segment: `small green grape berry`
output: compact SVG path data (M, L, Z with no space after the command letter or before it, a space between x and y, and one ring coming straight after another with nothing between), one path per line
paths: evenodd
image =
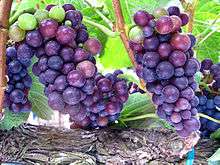
M49 18L49 12L46 10L42 9L38 9L35 13L34 15L38 22L39 23L44 20L48 18Z
M34 16L34 15L27 13L25 13L21 15L18 17L18 25L21 29L26 30L31 30L35 29L37 25L37 21L35 17Z
M65 16L65 11L62 7L58 6L54 6L54 8L53 6L49 12L49 17L57 21L58 22L62 22L64 20Z
M72 22L68 20L66 22L65 20L65 25L68 26L72 27L70 26L72 26Z
M161 18L159 17L164 16L169 15L168 11L164 8L158 8L154 10L153 14L155 18Z
M144 39L144 35L143 30L138 26L134 26L136 27L131 28L129 32L129 36L130 40L136 43L142 43Z
M14 41L16 42L20 42L20 41L24 40L25 36L25 31L21 29L18 25L18 22L15 22L14 24L10 26L9 31L9 38Z

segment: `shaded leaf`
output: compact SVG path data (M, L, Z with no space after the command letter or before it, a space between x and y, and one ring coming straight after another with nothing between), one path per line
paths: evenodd
M210 136L212 139L216 139L220 140L220 127L219 129L215 131L215 132L210 135Z

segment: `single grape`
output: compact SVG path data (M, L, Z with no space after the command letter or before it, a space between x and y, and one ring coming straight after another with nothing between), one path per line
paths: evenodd
M143 30L144 37L151 37L153 35L154 31L154 29L153 28L149 26L145 26L144 28L143 26L142 32Z
M189 49L191 45L191 41L188 35L177 33L176 34L172 36L171 40L170 44L171 42L171 44L174 48L184 52L188 50L189 50Z
M63 61L61 57L59 56L51 56L48 60L47 66L48 64L49 68L56 70L58 70L58 72L61 68L62 70L63 65Z
M40 72L46 71L48 68L48 63L47 65L48 61L47 57L44 56L40 58L38 62L38 66L37 64L38 67Z
M173 112L171 116L171 120L173 123L177 123L181 122L182 119L180 113L174 112Z
M58 24L55 20L51 19L45 19L47 20L43 20L40 24L39 28L41 33L44 38L53 38L57 35L56 34L58 28Z
M143 60L142 60L144 67L151 68L152 68L156 67L160 60L159 58L159 54L155 52L146 52L143 57Z
M176 108L180 109L181 110L186 110L190 105L188 104L190 104L188 100L184 98L179 98L176 103Z
M172 48L170 44L166 43L161 43L159 46L158 50L160 58L163 59L164 59L168 58L172 50Z
M71 4L65 4L61 7L63 7L65 11L66 12L70 10L75 10L75 7Z
M169 58L169 60L175 67L179 67L183 66L186 62L187 60L186 56L183 52L179 51L173 51Z
M153 94L152 100L155 105L159 105L158 106L163 104L165 100L164 96L162 93L161 95Z
M32 78L28 75L26 75L22 80L23 83L25 87L30 89L32 85Z
M182 26L186 26L184 25L188 24L189 20L189 16L185 13L181 13L180 16L182 22Z
M49 18L49 12L46 10L42 9L38 9L38 11L37 9L34 15L39 24L44 20Z
M43 39L39 31L37 30L33 30L35 31L31 31L26 34L26 43L30 45L31 46L37 48L35 47L40 47L43 42Z
M215 95L214 100L215 105L220 106L220 96L216 96Z
M84 44L85 49L93 55L100 54L102 47L102 46L99 40L95 38L89 38Z
M177 77L179 77L183 76L185 72L183 68L181 67L177 68L176 67L174 75Z
M212 99L208 99L206 103L206 107L209 109L214 109L215 107L214 100Z
M112 87L112 83L109 79L105 78L103 78L99 80L97 84L98 89L102 92L107 92L111 91Z
M207 128L208 130L213 132L220 128L220 125L217 123L212 121L208 121L207 124Z
M92 79L88 79L88 81L87 79L83 87L81 88L83 92L84 92L88 95L90 95L94 93L95 83Z
M153 37L149 38L145 38L143 44L145 49L148 50L153 50L151 51L157 50L157 49L159 45L159 41L157 37Z
M173 20L172 21L174 26L173 27L172 32L175 32L180 30L182 25L182 19L181 21L180 17L173 15L169 17Z
M187 77L177 77L173 79L172 82L178 89L182 90L186 88L187 86L188 88L188 81Z
M144 39L144 35L143 30L138 26L134 26L136 27L131 28L129 32L129 39L133 42L138 43L142 43Z
M20 62L16 60L12 61L8 64L8 71L11 73L15 74L20 72L22 68L22 66Z
M157 75L160 80L165 80L171 78L174 74L174 68L172 64L166 61L163 61L161 62L157 65L156 72Z
M144 78L145 82L150 83L156 81L157 79L156 75L155 70L146 68L145 66L143 69L143 80Z
M149 14L146 12L142 10L137 11L134 15L134 21L138 26L142 26L143 27L147 25L150 19L149 18Z
M62 73L66 75L67 74L71 71L75 69L75 65L72 63L68 63L64 64L62 69Z
M187 128L183 128L182 130L177 130L178 135L184 138L184 137L188 137L191 133L190 130L189 132Z
M49 69L44 72L45 76L46 77L44 77L46 82L51 84L52 83L53 83L56 78L59 74L59 72Z
M195 58L191 58L193 59L190 59L186 62L185 67L185 75L188 76L192 76L198 71L199 71L200 68L199 63Z
M77 70L72 70L72 71L68 73L67 78L68 83L73 86L76 87L81 87L85 84L86 80L82 72Z
M191 101L190 99L190 102L192 106L193 107L197 107L199 104L199 98L196 96L195 95Z
M81 29L77 31L76 41L79 45L79 43L84 43L89 39L89 35L87 31L88 30L82 29Z
M26 59L31 59L33 57L34 53L33 49L28 45L24 43L25 44L21 44L17 49L17 55L18 59L22 64L24 63Z
M80 89L72 87L69 87L65 89L63 93L63 98L64 102L70 105L74 105L79 103L81 100L81 93Z
M62 92L67 86L67 80L66 76L62 75L60 76L59 76L55 79L54 84L55 87L57 91L61 91Z
M167 117L165 111L160 107L162 106L159 106L156 111L156 114L162 119L166 119Z
M201 71L208 70L210 70L211 66L212 68L213 63L211 59L207 58L205 59L201 62Z
M126 95L128 92L128 87L126 82L124 81L119 81L115 83L114 88L115 90L118 95Z
M213 64L210 69L210 73L215 76L220 74L220 65L214 64Z
M14 23L14 24L10 26L9 31L9 38L14 41L17 42L18 42L22 41L25 37L25 30L21 29L18 25L18 22Z
M49 12L49 17L57 21L58 22L62 22L64 20L65 16L65 11L62 7L58 6L55 6L51 8Z
M195 95L193 89L189 87L185 88L184 90L182 90L180 95L182 95L180 96L185 98L189 101L194 98Z
M72 22L72 27L76 27L78 25L82 22L83 17L80 11L76 10L70 10L66 12L66 15L65 20L68 20Z
M159 18L156 23L156 29L158 33L163 34L167 34L171 32L172 32L174 25L172 19L168 16L163 16Z
M78 49L75 49L74 57L74 61L76 62L80 62L89 58L90 55L89 52L88 52L85 50L81 48L76 48Z
M60 45L57 41L53 40L50 41L45 44L45 51L48 56L58 55L59 51L61 46Z
M176 6L170 6L167 11L168 11L169 15L173 15L180 16L180 9Z
M108 118L106 117L98 117L97 120L97 125L101 127L103 127L107 126L108 122Z
M55 110L59 110L59 111L64 109L65 105L65 103L63 101L62 95L57 92L51 92L53 93L49 94L48 99L48 104L51 108Z
M34 16L34 15L27 13L25 13L21 15L18 17L18 25L21 29L26 30L31 30L35 29L37 25L37 21L35 17Z
M22 103L25 97L25 95L23 91L19 89L14 89L10 94L10 101L12 101L14 103Z
M157 36L160 42L169 42L172 36L171 34L157 34Z
M71 42L73 38L74 40L76 37L76 31L70 27L66 26L60 26L57 31L56 37L57 41L61 43L62 44L67 44Z
M169 103L173 103L177 101L178 99L180 94L178 89L176 87L172 85L168 85L164 87L162 91L163 94L165 98L165 102Z
M193 117L192 118L188 120L184 120L184 128L188 128L186 129L191 132L196 131L200 129L200 124L199 120Z
M190 34L187 35L189 36L191 43L191 47L190 45L191 48L195 46L196 42L196 37L194 35Z
M90 78L94 76L96 72L96 68L94 64L92 62L85 60L87 61L83 61L77 64L79 65L76 66L76 70L78 70L82 72L85 77L86 78Z

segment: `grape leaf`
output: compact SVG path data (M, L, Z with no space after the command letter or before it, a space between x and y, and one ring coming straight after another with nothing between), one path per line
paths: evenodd
M208 160L208 165L219 165L220 163L220 147Z
M29 112L23 113L14 113L6 109L5 111L5 115L4 119L0 122L0 129L3 130L9 130L14 127L17 127L22 124L26 122L28 118L30 113Z
M219 62L220 48L219 50L220 32L220 22L219 24L220 16L220 2L215 0L205 1L207 0L200 0L196 9L193 33L197 36L198 41L196 46L197 56L198 60L202 60L206 58L211 58L215 63Z
M220 127L219 129L215 131L215 132L210 135L210 136L212 139L216 139L220 140Z

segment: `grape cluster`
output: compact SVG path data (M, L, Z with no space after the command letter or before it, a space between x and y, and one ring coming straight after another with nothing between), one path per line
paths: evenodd
M12 46L8 47L6 51L6 55L7 71L8 78L7 87L5 91L4 100L4 108L10 108L8 109L15 113L22 112L27 112L31 111L32 106L30 101L28 99L28 93L32 85L32 80L29 74L28 73L28 68L31 64L31 59L33 55L33 49L28 45L24 43L17 46L18 47Z
M22 56L26 58L28 55L33 54L33 52L29 52L28 48L32 48L37 59L37 62L33 64L32 71L34 75L38 77L40 82L45 85L44 92L48 99L48 104L52 109L64 114L70 114L71 128L81 127L80 128L92 127L94 128L107 126L111 122L117 120L125 102L127 101L129 89L126 80L118 78L118 75L123 73L120 70L116 71L112 74L108 74L104 76L98 73L94 56L101 52L101 44L97 39L89 37L86 26L82 23L83 17L80 11L76 10L74 6L70 4L66 4L62 6L48 5L45 10L37 10L34 15L28 14L24 14L19 17L17 22L11 27L11 31L18 30L24 30L25 32L19 35L13 36L13 33L10 33L11 38L14 38L17 42L22 40L23 49L22 50ZM23 64L27 64L27 61L23 60ZM29 23L25 21L29 18Z
M134 18L136 25L129 33L130 39L130 47L135 53L135 57L137 65L136 71L138 76L143 79L146 83L147 90L152 93L152 99L155 105L157 105L157 113L159 117L168 121L176 129L178 134L182 137L188 137L193 131L198 131L200 127L200 123L196 116L197 112L196 108L199 102L198 97L194 95L197 88L197 85L194 79L194 75L200 68L200 64L193 56L194 53L192 49L196 42L195 37L191 34L185 34L181 33L181 26L188 24L188 17L186 13L181 13L179 7L172 6L167 10L160 8L155 11L154 15L152 15L147 12L142 10L135 13Z
M202 113L211 117L215 119L220 120L220 111L215 107L220 107L220 96L218 95L214 95L209 92L210 91L203 90L203 92L197 93L197 95L199 99L199 104L197 108L199 113ZM201 124L200 132L201 130L201 135L204 137L209 137L211 133L215 132L216 130L220 128L220 124L213 121L208 120L207 118L202 118L201 116L200 120Z

